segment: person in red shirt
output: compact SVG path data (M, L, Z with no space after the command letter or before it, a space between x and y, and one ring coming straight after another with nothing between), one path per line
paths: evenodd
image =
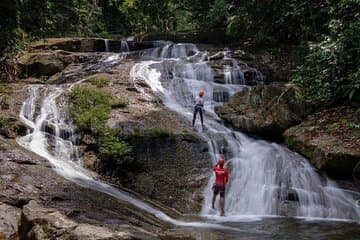
M217 195L220 193L220 199L221 215L224 216L225 193L225 186L226 184L229 180L229 176L228 171L227 169L223 167L225 162L224 158L220 157L217 164L213 167L213 171L215 172L216 179L213 188L212 208L214 209L215 207L215 203Z

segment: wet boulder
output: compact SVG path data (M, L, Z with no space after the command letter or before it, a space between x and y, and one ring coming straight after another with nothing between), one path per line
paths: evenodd
M302 101L298 99L298 91L302 91L296 85L277 83L272 83L268 85L258 85L252 88L246 88L229 98L229 102L223 105L215 108L216 113L223 119L234 126L236 128L248 133L260 136L266 139L281 139L282 134L286 129L299 123L308 114L309 109Z
M310 160L316 168L322 170L332 177L338 179L356 180L360 178L360 167L354 169L360 160L360 129L351 125L360 121L360 116L355 107L347 106L342 106L329 109L311 115L302 123L287 130L284 134L286 144L291 148L299 152Z

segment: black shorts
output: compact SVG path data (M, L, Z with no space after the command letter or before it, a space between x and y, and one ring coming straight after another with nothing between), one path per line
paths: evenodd
M220 193L220 197L224 197L225 195L225 186L218 185L214 185L213 190L215 195L218 195L216 194Z

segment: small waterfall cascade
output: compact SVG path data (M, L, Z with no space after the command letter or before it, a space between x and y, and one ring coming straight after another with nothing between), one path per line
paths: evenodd
M147 51L146 50L144 56L148 59L170 58L178 59L179 58L188 58L186 57L191 56L195 55L200 52L196 46L195 44L185 44L181 43L175 44L171 42L165 41L156 41L154 44L156 47Z
M22 122L26 124L31 129L27 135L17 139L18 144L46 159L50 162L56 172L63 177L81 186L105 193L118 199L129 203L142 210L151 214L164 221L178 226L191 227L206 228L227 229L236 231L236 229L216 224L201 222L184 222L172 218L161 211L142 201L136 198L131 196L127 193L94 178L94 173L82 168L76 144L76 136L74 133L74 128L64 109L64 99L62 99L63 93L71 89L75 84L65 87L50 85L32 85L28 87L29 95L27 100L23 104L19 116Z
M159 95L165 105L172 110L184 116L191 122L195 95L201 90L205 90L205 131L198 130L200 135L207 140L214 163L221 153L225 155L230 172L230 182L227 188L225 209L228 219L242 218L246 216L289 216L311 218L343 219L360 220L360 210L353 198L342 190L332 181L318 174L305 158L281 145L251 138L240 132L232 130L223 125L213 110L215 106L227 100L224 95L230 96L245 87L240 81L235 84L232 77L223 84L214 83L212 70L207 61L206 53L199 51L194 44L174 44L166 42L161 42L158 47L146 52L143 57L144 61L136 64L131 71L131 76L135 82L144 81L151 87L152 91ZM215 179L212 175L204 192L204 201L201 214L206 217L217 218L211 212L212 185ZM256 70L258 79L262 79L261 73Z
M121 40L120 42L116 41L117 42L112 41L111 44L113 50L114 52L114 48L121 52L121 53L130 52L130 48L128 42L125 40ZM104 39L105 48L105 52L110 52L110 50L109 39Z
M125 40L121 40L121 52L130 52L130 49L127 41Z
M235 59L231 57L231 51L228 49L227 49L223 51L224 56L224 60L230 60L231 64L232 65L224 65L224 73L225 83L228 84L237 84L244 85L247 83L246 82L243 70L240 67L238 63Z
M106 52L109 52L109 39L104 39L105 49Z

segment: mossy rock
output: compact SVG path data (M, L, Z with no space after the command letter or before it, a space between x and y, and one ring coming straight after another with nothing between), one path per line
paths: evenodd
M282 138L282 133L288 128L301 122L311 109L298 97L301 90L298 86L290 84L278 83L272 83L268 85L259 85L255 86L250 89L245 89L237 93L229 99L229 102L221 106L215 108L216 113L222 118L235 127L245 132L256 135L266 139L274 140Z

